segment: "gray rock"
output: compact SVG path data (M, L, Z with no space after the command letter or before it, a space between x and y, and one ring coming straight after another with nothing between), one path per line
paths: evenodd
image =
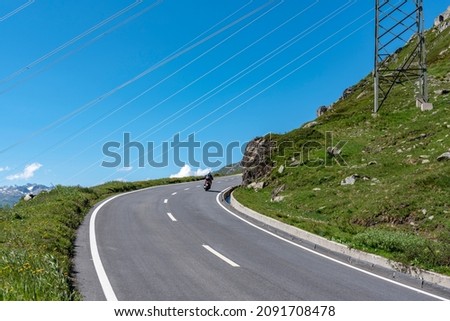
M265 182L252 182L252 183L247 185L247 188L252 188L256 191L258 191L264 188L265 186Z
M327 152L331 157L335 157L340 155L342 150L335 147L329 147L327 148Z
M367 93L364 89L364 91L360 93L357 97L358 100L363 97L363 96L367 94Z
M345 89L342 95L341 99L345 99L349 97L347 96L350 96L354 91L354 87L350 87L346 89Z
M360 176L357 174L353 174L353 175L348 177L341 181L341 186L352 185L354 185L356 181Z
M446 161L450 160L450 152L446 152L442 154L437 158L437 161Z
M272 200L282 192L285 190L286 186L285 184L282 185L277 187L273 190L271 194Z
M305 128L312 128L318 125L319 123L316 121L312 121L310 122L309 122L303 125L302 127Z
M283 173L285 168L284 165L281 165L278 170L278 173L281 174Z
M439 15L434 21L434 25L436 29L440 32L441 32L450 26L450 25L449 21L447 21L450 17L450 6L446 11Z
M26 195L25 195L23 199L24 201L28 201L32 200L35 196L34 194L30 193Z
M253 182L247 185L247 187L248 189L255 188L256 184L256 182Z
M441 89L443 90L437 90L433 92L437 95L445 95L450 93L450 90L446 89Z
M319 117L322 116L324 114L328 111L329 108L326 106L321 106L317 109L316 113L318 118Z
M271 200L271 201L276 203L280 202L284 200L285 196L276 196L276 197Z

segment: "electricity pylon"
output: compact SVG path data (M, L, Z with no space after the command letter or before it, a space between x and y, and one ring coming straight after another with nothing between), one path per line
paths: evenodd
M374 99L374 113L377 113L390 94L395 84L402 83L408 81L418 84L418 96L415 98L423 102L428 102L427 75L424 30L423 0L376 0L375 37ZM401 49L409 43L412 49L411 52L400 60L398 55Z

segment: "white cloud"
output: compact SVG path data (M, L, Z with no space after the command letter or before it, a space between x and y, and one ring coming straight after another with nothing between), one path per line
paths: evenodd
M210 168L204 169L198 169L194 171L190 166L186 164L186 165L183 166L177 174L170 175L170 178L180 178L192 176L204 176L210 172L211 170Z
M7 171L11 170L10 169L7 165L6 167L0 167L0 172Z
M23 171L23 172L12 175L6 177L7 180L25 180L30 178L34 176L35 172L43 166L42 164L38 163L33 163L26 166L25 167Z

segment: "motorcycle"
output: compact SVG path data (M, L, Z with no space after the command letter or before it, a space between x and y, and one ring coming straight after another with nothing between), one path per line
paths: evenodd
M207 178L206 180L205 178L204 186L203 186L205 191L209 191L211 189L212 185L212 180Z

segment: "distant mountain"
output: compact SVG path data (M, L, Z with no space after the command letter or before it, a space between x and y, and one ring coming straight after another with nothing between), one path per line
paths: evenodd
M237 163L227 165L218 170L214 172L215 175L226 176L230 175L241 174L243 170L242 165L241 167L241 162L237 162Z
M13 206L21 199L28 194L37 195L43 191L48 191L53 188L44 185L38 184L29 184L24 185L20 186L16 185L12 186L6 186L0 187L0 207L9 206Z

